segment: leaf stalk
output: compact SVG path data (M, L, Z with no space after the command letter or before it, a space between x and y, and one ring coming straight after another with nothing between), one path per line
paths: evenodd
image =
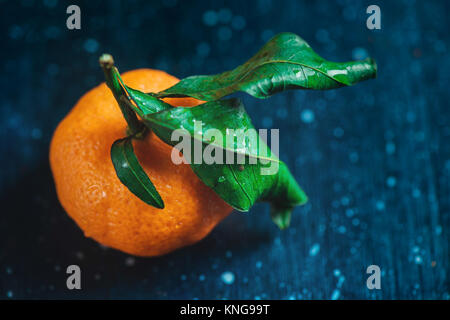
M145 130L145 125L139 120L134 111L124 100L126 100L125 94L123 89L114 74L119 72L114 65L113 57L109 54L103 54L99 59L99 63L104 73L105 79L107 85L111 90L117 102L126 121L128 126L128 131L127 129L129 135L138 135Z

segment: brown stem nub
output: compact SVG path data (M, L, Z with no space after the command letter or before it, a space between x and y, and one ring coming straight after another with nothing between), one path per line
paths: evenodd
M112 56L112 55L105 53L100 56L99 61L101 67L107 69L111 69L114 65L114 60Z

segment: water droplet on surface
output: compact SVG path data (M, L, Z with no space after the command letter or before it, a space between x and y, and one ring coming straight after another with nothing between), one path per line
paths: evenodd
M386 185L391 188L395 187L396 183L396 178L392 176L389 176L386 180Z
M376 204L376 209L379 211L383 211L385 208L385 204L384 202L380 200L381 201L377 201Z
M387 142L389 143L386 143L385 150L386 148L386 153L390 155L394 154L396 150L396 146L395 143L391 142Z
M228 285L231 285L234 281L235 280L235 276L233 272L227 271L223 273L222 272L221 278L224 283Z
M315 256L319 253L320 249L320 244L316 243L311 247L309 254L311 256Z
M209 10L210 11L206 11L203 15L203 23L208 26L213 26L217 24L218 17L215 11Z
M339 299L340 295L340 290L336 289L335 289L332 294L331 299L331 300L335 300Z
M301 120L305 123L310 123L314 122L315 116L313 111L308 109L306 109L301 112Z

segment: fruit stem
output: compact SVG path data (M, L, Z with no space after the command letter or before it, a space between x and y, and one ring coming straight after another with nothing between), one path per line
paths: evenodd
M122 97L127 98L122 87L118 81L115 74L119 74L118 69L114 66L114 62L113 57L109 54L102 54L99 60L100 65L104 73L106 83L112 92L117 102L128 125L128 131L130 135L135 135L144 131L145 127L143 123L139 121L133 109L131 109L129 105L124 102Z

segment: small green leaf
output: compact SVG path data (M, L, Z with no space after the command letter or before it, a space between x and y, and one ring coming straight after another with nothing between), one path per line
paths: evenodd
M254 140L236 139L231 146L225 143L226 139L219 141L207 139L207 132L211 129L218 130L224 139L229 129L246 131L255 130L241 102L237 99L229 99L210 102L191 108L173 108L144 116L144 123L152 129L154 133L166 143L180 148L180 140L172 141L172 135L175 130L181 129L182 137L190 141L190 150L181 150L186 158L186 152L190 152L192 156L190 160L191 167L196 174L207 186L211 188L225 201L236 209L242 211L248 211L256 201L267 201L271 203L274 209L281 208L290 212L295 206L303 204L307 201L307 197L298 185L285 164L272 154L265 143L260 137L256 135L257 143L249 145ZM200 143L202 155L206 154L204 149L214 147L215 154L222 153L223 161L219 163L206 163L204 159L196 163L194 157L196 143ZM226 155L231 152L235 162L231 164L226 164ZM263 174L263 169L269 170L272 166L276 166L277 170L270 174ZM245 159L244 164L238 164L236 155L241 155ZM201 128L197 127L198 123L202 124ZM267 148L267 152L263 152L264 148Z
M327 61L314 52L310 46L300 37L292 33L281 33L272 38L260 51L244 64L233 70L214 75L189 76L173 86L154 95L159 98L168 97L181 97L188 96L207 101L213 101L238 91L243 91L257 98L266 98L275 93L290 89L330 89L353 85L361 81L376 77L377 68L374 60L370 58L364 60L339 63Z
M111 148L111 158L117 175L120 181L136 196L146 203L160 209L164 208L164 202L153 184L140 165L134 151L132 144L132 137L128 137L115 141Z

